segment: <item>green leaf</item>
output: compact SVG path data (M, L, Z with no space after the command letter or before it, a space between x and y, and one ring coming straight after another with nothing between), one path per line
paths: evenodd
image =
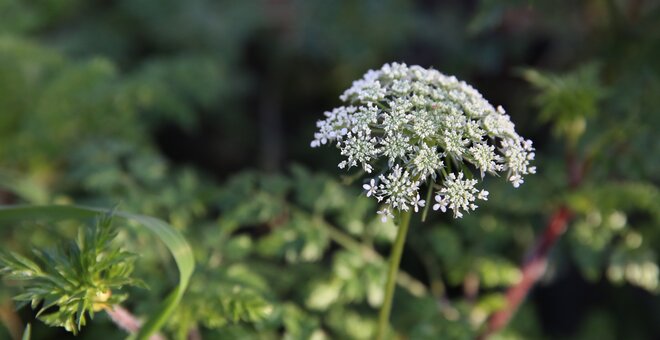
M172 254L179 270L179 281L178 285L161 304L156 313L150 316L137 335L137 339L146 339L152 334L158 331L176 308L188 285L195 266L194 259L191 248L185 239L179 232L163 221L152 217L140 215L119 211L115 211L114 216L137 222L158 236ZM107 209L79 206L45 205L43 206L0 206L0 221L5 220L47 219L52 220L95 218L99 213L107 213Z

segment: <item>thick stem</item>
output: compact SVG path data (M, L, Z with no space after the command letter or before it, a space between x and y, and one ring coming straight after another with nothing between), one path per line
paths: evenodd
M411 211L405 211L400 216L400 221L394 245L391 252L387 277L384 300L380 310L376 340L383 340L387 331L389 324L389 318L392 306L392 302L394 293L395 283L404 246L406 237L409 227L411 216Z

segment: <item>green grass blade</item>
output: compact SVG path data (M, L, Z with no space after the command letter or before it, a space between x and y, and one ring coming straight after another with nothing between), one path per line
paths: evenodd
M22 336L22 340L30 340L31 336L31 324L28 323L25 328Z
M179 281L178 285L159 306L157 313L150 316L137 335L137 339L146 339L161 328L178 305L188 285L194 269L194 259L191 248L183 236L176 230L164 221L151 217L119 211L115 211L113 215L138 223L152 232L163 242L171 253L177 265L179 272ZM53 220L76 219L83 219L96 217L100 213L106 213L110 209L105 209L81 206L65 205L46 205L42 206L0 206L0 221L7 220L21 220L44 219Z

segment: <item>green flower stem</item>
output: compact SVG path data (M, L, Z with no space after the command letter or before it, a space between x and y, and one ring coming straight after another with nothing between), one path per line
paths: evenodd
M394 292L395 284L395 280L397 275L402 254L411 218L411 210L401 213L397 234L391 253L385 290L385 294L383 304L380 309L378 326L376 340L383 340L389 325L389 320Z
M433 203L431 200L433 189L435 182L434 182L430 184L429 183L428 191L426 196L425 207L424 207L421 219L422 222L425 222L429 209L429 208Z
M342 183L346 185L350 185L351 184L356 180L363 176L366 172L365 171L361 169L354 174L349 176L342 176Z
M376 261L385 261L379 253L372 248L357 241L354 238L323 220L319 215L315 217L321 223L315 224L327 233L331 239L344 248L362 254L366 260L371 262ZM426 295L429 292L424 284L406 272L399 271L396 277L396 281L399 285L407 290L411 294L418 297Z

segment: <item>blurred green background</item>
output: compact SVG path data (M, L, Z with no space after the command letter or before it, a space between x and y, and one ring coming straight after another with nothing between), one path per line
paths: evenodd
M420 287L403 284L394 302L393 325L401 337L410 339L473 338L483 329L487 317L502 306L502 291L519 280L519 265L555 208L565 205L575 212L571 224L550 255L548 271L501 338L512 339L660 339L657 250L660 245L660 135L660 2L653 0L314 1L299 0L212 1L208 0L0 0L0 204L77 203L122 209L164 218L183 231L201 263L188 296L165 332L185 335L194 330L206 338L247 339L370 338L374 322L381 278L393 226L376 223L374 203L359 196L358 183L342 184L337 166L339 154L334 148L310 149L316 119L340 103L338 95L367 70L394 61L434 68L473 84L492 104L504 106L521 134L535 142L539 172L516 191L495 180L485 183L493 198L479 210L459 222L436 213L425 225L416 220L403 258L403 269ZM141 255L136 273L152 290L133 289L126 306L138 314L147 312L176 280L164 249L144 250L153 240L139 233L126 233L121 242ZM30 246L51 246L52 240L72 235L66 225L60 228L1 228L1 246L28 254ZM34 317L27 307L14 314L8 286L0 292L3 325L0 338ZM80 334L81 339L123 336L101 315ZM63 338L67 333L35 323L35 339ZM344 243L337 229L356 243Z

